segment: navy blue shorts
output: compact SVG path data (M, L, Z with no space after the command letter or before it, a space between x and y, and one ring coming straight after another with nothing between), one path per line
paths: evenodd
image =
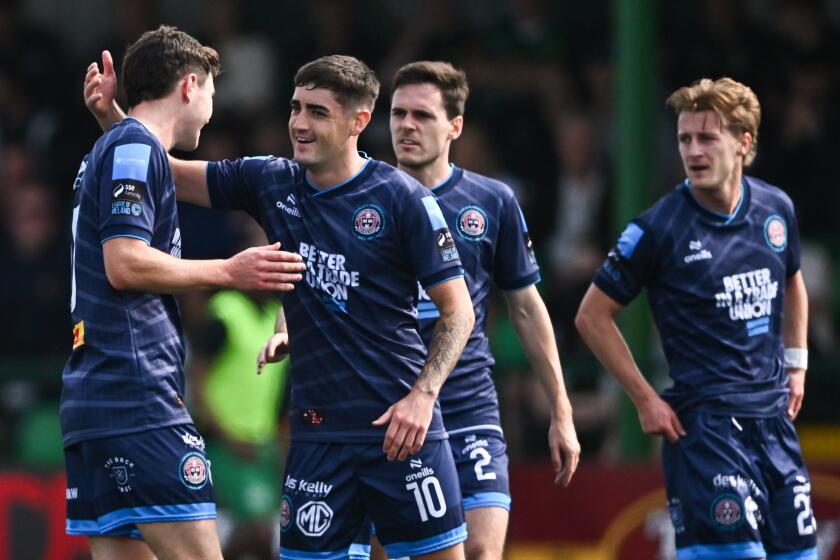
M67 480L67 533L73 535L96 536L124 536L141 537L135 525L145 523L214 519L216 515L209 461L205 457L204 442L192 425L181 425L81 442L65 449Z
M456 470L448 441L426 441L418 454L403 461L388 461L382 450L382 443L353 444L293 442L287 459L281 506L281 559L286 560L337 559L367 559L370 552L370 523L375 524L378 538L392 558L426 554L458 544L467 538Z
M677 560L759 558L793 560L817 560L816 525L811 507L809 475L802 460L795 428L786 415L767 418L744 418L693 413L680 416L687 435L674 444L664 443L662 456L670 514L675 528Z
M468 428L449 431L450 441L458 473L463 500L464 510L486 507L499 507L509 511L511 502L508 471L509 460L506 451L506 444L502 431L473 430Z

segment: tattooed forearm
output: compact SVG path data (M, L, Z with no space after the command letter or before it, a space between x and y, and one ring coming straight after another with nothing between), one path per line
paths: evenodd
M425 365L419 376L415 387L422 392L437 396L441 387L461 355L474 323L473 316L459 311L442 313L436 323Z

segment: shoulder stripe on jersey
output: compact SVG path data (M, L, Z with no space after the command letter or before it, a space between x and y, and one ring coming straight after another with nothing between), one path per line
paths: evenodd
M421 198L426 210L433 230L444 229L448 227L441 210L434 197L432 196L426 196Z
M114 152L112 179L130 179L139 181L145 183L147 180L147 176L150 158L151 146L147 144L134 143L117 146Z
M644 230L635 223L630 223L621 235L618 242L618 249L620 253L624 258L629 259L632 257L636 247L644 234Z
M523 233L528 233L528 229L524 214L520 206L517 203L517 209L519 213Z

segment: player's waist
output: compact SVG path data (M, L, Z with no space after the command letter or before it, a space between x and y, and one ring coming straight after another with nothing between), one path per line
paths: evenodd
M703 386L698 386L678 383L662 392L662 396L678 413L697 412L713 414L758 417L774 416L787 405L788 391L783 384L768 379L766 382L750 384L740 383L710 383Z
M292 437L297 440L320 441L381 441L384 437L387 426L374 426L373 422L385 413L390 405L344 407L324 405L297 405L293 404L289 410ZM443 439L447 437L440 412L436 405L428 431L427 439Z

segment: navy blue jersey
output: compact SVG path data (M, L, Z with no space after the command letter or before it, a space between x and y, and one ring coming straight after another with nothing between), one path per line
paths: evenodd
M129 118L114 126L96 142L92 151L84 158L74 185L71 312L74 325L74 349L64 369L60 416L65 446L84 440L192 422L181 401L184 394L184 347L176 299L172 296L115 290L108 281L104 265L102 245L111 238L126 237L141 239L156 249L180 258L181 246L174 187L164 147L138 120Z
M431 190L437 198L456 243L475 311L475 325L458 363L441 390L440 399L445 425L450 432L470 427L485 426L499 426L498 401L490 370L494 364L485 330L492 283L504 290L521 289L538 282L540 277L524 217L511 189L503 183L453 166L450 178ZM426 344L430 342L439 313L425 291L420 289L418 315L422 336Z
M299 252L307 266L303 281L284 297L284 308L290 332L292 439L300 441L345 442L381 441L385 430L370 424L410 391L425 361L426 349L418 333L415 312L416 282L429 287L463 274L454 242L434 197L414 179L384 163L370 159L356 176L331 189L319 190L307 182L305 169L294 161L271 157L209 163L207 174L211 200L214 207L243 209L260 222L271 242L280 241L285 250ZM446 437L437 404L428 435L432 440Z
M747 176L742 181L741 201L731 217L705 209L694 197L686 181L629 224L595 278L595 284L618 303L627 305L645 286L674 383L662 396L678 411L694 410L708 413L745 416L768 416L778 414L787 404L786 372L783 367L782 317L785 283L799 268L799 238L793 203L782 190Z

